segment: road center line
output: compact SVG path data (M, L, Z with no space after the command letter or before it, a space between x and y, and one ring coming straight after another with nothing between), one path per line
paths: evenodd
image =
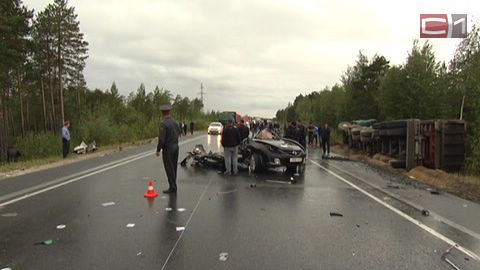
M127 164L146 157L154 154L152 150L150 150L138 154L115 161L90 169L44 183L31 187L12 193L0 197L0 201L7 199L7 201L0 203L0 208L14 203L34 196L60 187L83 179L96 174ZM180 146L186 144L204 137L205 136L201 136L189 139L180 142L179 144ZM15 197L14 199L8 200L13 197Z
M421 222L406 214L394 207L380 199L368 192L327 168L312 160L310 160L313 164L334 176L345 183L356 189L365 195L369 197L378 203L385 207L414 224L451 246L456 246L456 248L465 254L477 261L480 261L480 256L469 250L465 248L449 238L429 227Z
M204 196L210 185L212 180L212 177L210 177L208 184L204 187L203 191L198 200L187 221L185 225L185 229L181 232L177 240L168 255L161 269L162 270L164 270L170 259L178 244L182 238L184 233L188 228L190 222Z

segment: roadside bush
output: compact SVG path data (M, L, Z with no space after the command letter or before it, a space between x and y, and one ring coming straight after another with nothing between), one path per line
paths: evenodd
M30 134L24 138L17 141L17 146L20 150L22 154L21 160L27 160L32 159L43 158L52 156L57 155L61 155L62 149L62 144L60 135L56 135L52 133L38 133L36 134Z
M467 166L468 172L475 175L479 175L480 173L480 136L479 138L480 133L478 129L477 131L472 133L477 134L477 136L472 136L470 137L471 143L471 147L470 149L471 151L467 158Z

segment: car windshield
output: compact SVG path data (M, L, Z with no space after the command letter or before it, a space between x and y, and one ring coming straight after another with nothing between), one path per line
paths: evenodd
M264 129L260 131L256 134L255 139L268 140L279 140L281 139L280 136L273 131L267 128Z
M222 126L221 123L211 123L210 126L215 127L221 127Z

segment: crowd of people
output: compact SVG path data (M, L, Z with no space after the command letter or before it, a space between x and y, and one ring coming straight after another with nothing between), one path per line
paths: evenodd
M323 150L323 156L329 156L330 152L330 140L331 130L326 122L323 127L316 127L311 121L307 126L301 121L292 121L283 129L285 130L284 137L298 142L306 149L307 145L311 147L316 147L321 145Z

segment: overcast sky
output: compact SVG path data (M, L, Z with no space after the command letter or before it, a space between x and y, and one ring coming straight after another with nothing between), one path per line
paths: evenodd
M384 55L393 64L403 64L414 39L419 37L419 13L468 13L470 29L472 19L478 21L480 14L480 1L444 0L363 1L358 0L221 0L70 0L69 4L74 6L79 17L81 30L89 43L89 56L85 73L88 87L106 90L114 80L123 95L137 89L142 81L150 92L157 85L191 98L198 96L201 81L206 88L205 105L208 110L234 110L244 114L268 117L274 116L276 110L284 107L299 94L319 90L339 82L340 76L349 65L353 65L360 49L370 57L376 53ZM459 40L451 39L431 39L438 59L450 61ZM51 0L23 0L28 7L40 12Z

